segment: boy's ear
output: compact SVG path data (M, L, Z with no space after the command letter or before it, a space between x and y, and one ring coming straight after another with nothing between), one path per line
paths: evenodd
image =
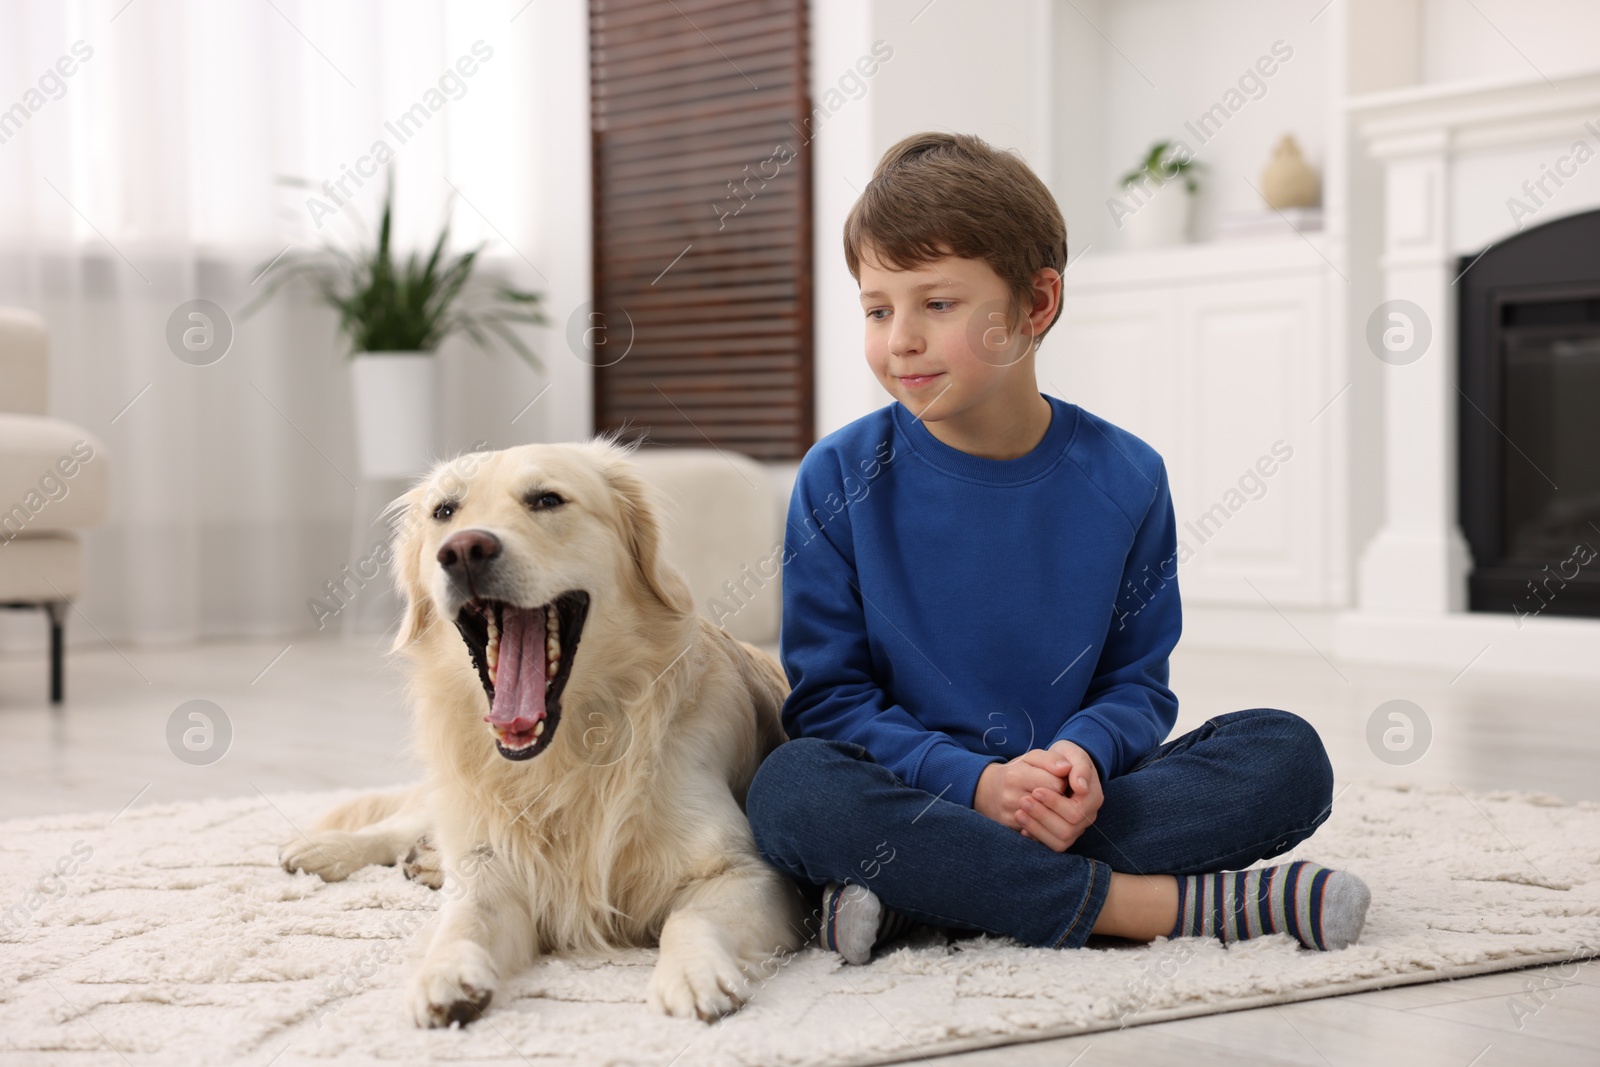
M1064 284L1062 274L1050 266L1035 272L1031 304L1024 309L1024 316L1036 345L1059 318L1063 307Z
M423 501L423 486L418 486L400 497L388 507L398 515L391 545L395 585L405 603L399 628L390 651L400 652L422 635L434 618L431 600L421 578L421 552L424 526L418 513Z

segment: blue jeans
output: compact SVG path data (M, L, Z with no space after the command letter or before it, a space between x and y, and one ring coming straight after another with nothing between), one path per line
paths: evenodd
M914 920L947 928L1005 935L1037 947L1082 947L1090 935L1110 887L1111 872L1179 875L1241 869L1282 853L1309 837L1331 814L1333 771L1319 736L1306 720L1287 711L1259 708L1222 714L1145 754L1127 773L1103 783L1104 802L1094 821L1067 851L1058 853L966 806L907 785L855 743L803 737L779 745L762 763L747 792L746 811L760 855L814 896L829 881L870 887L885 905Z

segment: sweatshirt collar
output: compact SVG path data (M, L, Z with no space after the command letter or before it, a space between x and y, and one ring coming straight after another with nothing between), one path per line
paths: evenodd
M1052 418L1043 438L1029 453L1013 459L999 460L976 456L957 449L941 441L897 399L890 407L898 433L915 453L937 469L963 479L993 485L1014 485L1033 480L1053 468L1065 453L1075 433L1078 413L1077 406L1055 397L1040 393L1052 406Z

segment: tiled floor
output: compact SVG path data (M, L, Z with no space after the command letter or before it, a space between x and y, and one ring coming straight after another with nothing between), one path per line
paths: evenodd
M415 777L398 674L373 641L369 645L335 640L221 643L179 648L74 648L69 663L69 704L57 714L45 704L45 665L36 657L0 658L0 817L21 817L200 797L394 784ZM1180 648L1173 660L1172 684L1182 708L1174 736L1221 712L1265 705L1294 711L1317 725L1339 778L1452 783L1469 792L1501 788L1539 790L1572 799L1600 800L1600 693L1587 684L1493 675L1476 667L1452 681L1453 672L1413 672L1300 657L1224 654ZM1488 975L1221 1014L939 1058L950 1067L1129 1064L1404 1064L1408 1065L1600 1064L1600 960L1581 965ZM198 698L222 708L233 733L225 757L208 766L181 761L167 745L168 724L178 706ZM1432 736L1421 759L1397 767L1378 758L1368 741L1368 724L1378 706L1395 699L1410 701L1428 717ZM1512 1004L1543 1006L1518 1020Z

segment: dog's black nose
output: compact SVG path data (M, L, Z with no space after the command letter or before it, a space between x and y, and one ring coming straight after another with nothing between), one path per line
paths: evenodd
M460 573L475 570L485 562L499 555L502 547L498 538L488 531L468 529L453 533L442 543L437 554L437 561L448 570Z

